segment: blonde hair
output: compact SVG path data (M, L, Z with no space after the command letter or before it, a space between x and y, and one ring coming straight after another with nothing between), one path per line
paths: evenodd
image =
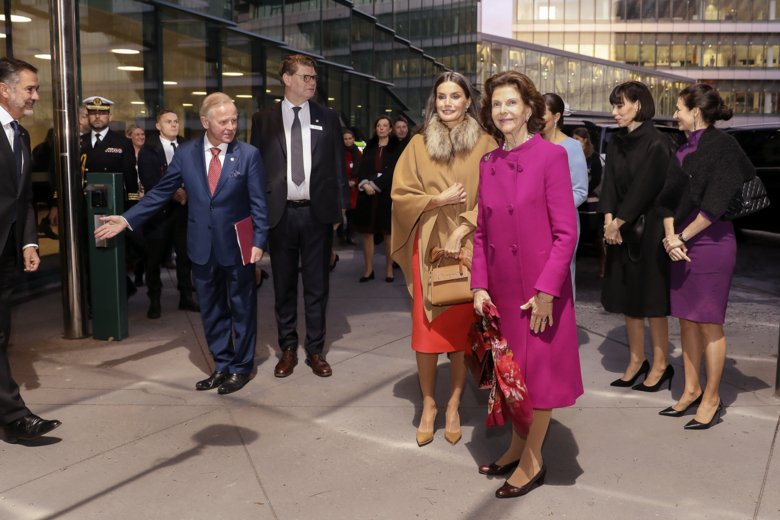
M221 92L215 92L208 95L204 99L199 112L200 117L204 117L208 118L209 114L212 109L224 104L233 104L233 100L227 95Z

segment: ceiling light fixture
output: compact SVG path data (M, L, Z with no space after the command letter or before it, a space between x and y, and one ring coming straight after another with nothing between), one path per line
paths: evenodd
M111 52L116 54L129 55L133 55L140 54L139 50L123 48L114 48L116 49L111 49Z
M127 71L143 71L144 69L143 67L135 66L118 66L117 68L118 70Z

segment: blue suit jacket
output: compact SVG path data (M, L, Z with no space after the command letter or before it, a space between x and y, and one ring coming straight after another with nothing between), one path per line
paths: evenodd
M265 174L259 151L255 147L236 140L229 144L222 171L213 198L208 186L203 137L181 144L160 182L124 215L131 227L136 228L167 204L176 190L183 184L188 196L188 228L187 233L188 253L192 262L203 265L207 263L213 249L217 263L225 267L242 265L234 224L251 214L254 231L253 246L265 249L268 231L265 189Z

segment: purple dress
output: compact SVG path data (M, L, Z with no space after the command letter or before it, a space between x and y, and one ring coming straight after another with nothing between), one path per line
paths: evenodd
M700 212L713 223L704 230L688 240L686 244L691 262L679 261L671 263L670 278L670 294L671 316L695 322L723 324L725 320L725 314L731 282L736 262L736 242L733 225L730 221L722 220L719 215L711 215L700 210L695 210L675 229L678 233L685 229ZM676 155L681 165L684 157L696 151L704 129L690 133L688 142L681 146Z

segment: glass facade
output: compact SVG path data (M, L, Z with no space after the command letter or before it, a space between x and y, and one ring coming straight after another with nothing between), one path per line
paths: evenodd
M777 10L777 0L566 0L515 0L513 36L518 39L553 48L687 76L695 80L715 84L737 113L746 116L777 116L780 112L780 21Z

